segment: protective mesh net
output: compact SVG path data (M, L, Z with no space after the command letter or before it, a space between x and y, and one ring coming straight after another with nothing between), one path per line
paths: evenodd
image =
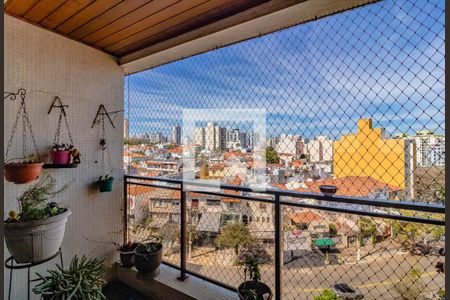
M433 0L421 1L403 0L379 2L212 51L126 77L125 166L127 174L184 179L188 172L194 179L237 185L251 185L262 178L269 188L318 193L324 184L337 187L336 195L369 198L375 200L409 200L431 203L443 203L445 198L444 1ZM439 226L360 216L357 211L366 210L389 214L443 219L442 215L387 208L369 208L347 205L355 214L330 213L319 209L307 209L283 205L283 244L282 293L284 299L308 299L330 292L345 298L346 285L350 286L349 294L359 294L368 299L413 299L437 294L444 286L444 276L435 265L443 260L437 252L443 246L444 228ZM264 248L273 261L261 266L262 281L274 289L273 245L274 241L273 204L239 199L232 196L253 195L236 191L224 190L229 196L213 196L188 191L188 269L232 286L238 286L243 280L243 272L235 265L236 255L248 241ZM179 265L180 190L129 185L129 239L144 240L152 236L161 237L166 245L165 260ZM265 109L265 129L254 125L261 119L256 109ZM187 148L192 155L193 163L187 173L187 161L182 159ZM306 204L328 204L312 199L291 199ZM237 247L231 242L236 231L244 241ZM247 108L245 119L235 112ZM193 120L194 127L185 126L185 119Z

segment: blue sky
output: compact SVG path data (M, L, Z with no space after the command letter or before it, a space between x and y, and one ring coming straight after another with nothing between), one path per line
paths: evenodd
M440 133L444 133L444 1L388 0L311 22L162 66L127 77L125 93L126 113L130 120L130 134L158 131L168 135L173 125L182 123L182 109L187 108L263 108L267 110L267 137L289 132L309 138L319 135L327 135L335 139L344 134L355 131L358 117L372 117L375 126L385 127L389 134L404 132L411 133L426 128Z

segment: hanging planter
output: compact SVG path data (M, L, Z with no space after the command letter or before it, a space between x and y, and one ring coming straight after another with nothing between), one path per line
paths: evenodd
M62 164L60 165L70 164L71 160L71 150L74 146L68 146L64 144L54 144L49 154L50 154L50 158L53 164Z
M114 178L108 175L104 175L106 176L101 176L98 181L99 191L103 193L104 192L111 192L113 189L113 184Z
M94 120L91 127L92 128L97 124L101 124L101 137L100 141L101 153L101 170L102 174L105 174L105 159L111 168L110 173L105 175L100 176L97 184L101 193L106 192L111 192L113 189L113 185L114 177L108 175L113 173L112 165L109 150L107 146L106 140L105 119L108 119L112 127L115 128L114 124L111 118L110 119L110 114L115 114L121 111L108 112L102 103L98 110Z
M40 157L37 145L34 136L28 114L26 108L25 98L26 90L22 88L16 93L9 93L11 92L4 93L4 100L10 100L14 101L19 95L21 99L20 106L16 116L6 150L4 170L5 178L8 182L12 182L16 184L20 184L32 182L38 178L42 171L43 165L40 161ZM9 159L7 158L12 145L14 136L18 127L19 121L22 118L22 139L23 143L22 148L22 158ZM35 154L27 155L26 143L27 141L27 132L28 130L33 143Z
M80 162L80 154L78 150L74 146L74 145L69 125L67 119L67 115L65 109L69 105L64 105L59 97L56 95L48 112L49 115L53 108L60 108L59 118L55 134L52 148L49 154L51 162L51 164L46 164L45 166L46 168L57 167L76 167ZM69 142L71 143L60 143L61 129L61 124L63 120L68 134ZM73 156L73 161L71 161Z
M29 183L37 179L40 175L44 164L34 160L33 158L29 160L24 160L20 162L10 162L5 164L4 169L5 175L5 179L10 182L17 184Z

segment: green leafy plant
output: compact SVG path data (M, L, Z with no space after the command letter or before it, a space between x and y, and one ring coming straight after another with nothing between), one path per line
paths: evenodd
M68 210L65 208L59 207L57 203L48 201L65 189L68 186L66 185L56 189L56 181L51 175L46 175L39 180L39 181L23 192L21 196L17 199L19 204L20 212L11 211L6 222L25 222L33 220L40 220L63 213Z
M161 243L157 242L149 242L151 243L146 243L142 245L144 246L142 249L141 254L151 254L155 253L161 249L162 245Z
M109 175L110 174L105 174L107 175L100 176L99 181L105 181L114 179L114 177Z
M244 246L247 246L253 243L254 240L247 226L243 223L235 222L237 223L230 223L223 227L219 236L215 241L217 246L225 248L233 248L237 256L239 253L239 249Z
M340 298L330 289L324 289L321 294L317 295L319 296L314 296L313 300L339 300Z
M69 269L64 269L57 264L57 270L49 270L47 276L43 276L37 273L39 284L32 290L36 295L40 295L45 299L63 300L67 299L82 300L88 300L107 299L102 293L102 287L105 282L104 277L106 271L103 259L91 258L87 258L84 254L80 260L76 255L72 260Z
M242 250L235 262L235 266L236 265L244 269L244 282L247 278L247 273L251 280L256 281L261 281L260 265L270 263L271 261L271 257L263 247L259 245L250 245Z
M267 147L266 150L266 162L269 164L278 164L280 161L279 157L277 153L273 147Z
M329 224L329 233L332 235L337 235L338 232L337 227L335 224Z
M70 151L75 148L74 147L73 145L69 144L61 143L63 144L54 143L52 146L52 151Z
M28 164L39 163L40 161L39 157L35 154L31 154L23 158L14 158L10 159L7 161L5 161L5 165L19 165Z

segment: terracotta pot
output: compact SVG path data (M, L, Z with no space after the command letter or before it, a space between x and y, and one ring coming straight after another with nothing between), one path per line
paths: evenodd
M30 163L26 164L18 163L9 163L4 166L5 175L5 179L10 182L17 184L29 183L37 179L40 175L43 168L44 163Z
M52 151L54 150L50 151L50 157L53 164L70 164L71 156L71 152L67 150L63 151Z

